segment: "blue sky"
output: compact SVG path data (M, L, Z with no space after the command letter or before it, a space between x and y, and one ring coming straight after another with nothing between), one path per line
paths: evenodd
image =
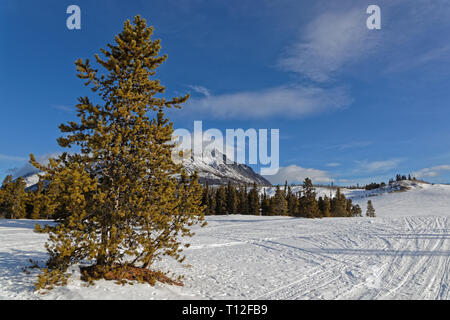
M339 184L365 183L373 181L386 181L397 173L410 173L433 182L449 183L450 177L450 4L444 0L334 1L264 0L244 1L171 0L119 1L108 0L86 1L26 1L2 0L0 4L0 68L1 107L0 128L0 178L26 164L29 152L44 158L61 150L56 143L59 123L75 119L74 107L77 97L91 94L75 75L74 61L79 58L91 58L120 32L124 21L140 13L155 29L155 37L162 39L162 52L170 56L157 74L171 96L191 92L192 98L184 109L169 114L176 127L192 129L194 120L203 120L203 128L269 128L280 128L280 163L282 167L277 176L269 178L275 183L299 181L309 175L316 183L326 183L332 180ZM71 3L80 6L82 15L81 30L67 30L66 25L66 9ZM366 29L366 9L372 3L381 7L382 30Z

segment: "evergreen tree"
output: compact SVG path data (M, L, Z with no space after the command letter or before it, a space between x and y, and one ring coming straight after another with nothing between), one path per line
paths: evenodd
M216 211L216 201L215 196L216 198L216 193L215 193L213 188L212 187L209 193L210 197L209 195L208 207L209 205L209 214L214 215Z
M375 217L375 210L374 208L371 200L368 200L367 205L366 216L369 217Z
M235 187L230 183L232 182L228 182L226 193L227 198L226 203L227 201L227 213L230 214L237 214L238 206L238 201Z
M287 193L286 198L288 205L288 215L293 216L298 216L298 203L296 195L293 193L291 188L289 185Z
M284 191L281 191L280 187L278 186L277 186L275 194L271 202L271 206L270 212L271 210L271 215L278 215L283 216L287 215L288 211L287 202L284 195Z
M27 192L26 202L27 208L27 218L34 219L48 219L52 216L53 212L51 205L48 202L48 198L45 193L46 193L45 182L41 180L37 183L37 189Z
M65 135L57 140L61 147L79 147L80 153L64 153L56 159L50 159L48 166L39 165L31 154L31 163L46 174L44 178L59 191L48 197L57 205L56 210L63 208L57 219L57 225L36 230L50 234L47 248L50 258L47 264L51 274L45 272L39 280L38 287L51 283L71 265L86 259L94 263L95 277L99 278L112 273L119 277L124 277L128 269L138 267L145 271L163 255L171 256L179 261L183 261L180 236L192 236L189 226L203 220L202 191L195 175L188 177L180 165L172 161L173 146L172 140L173 126L164 115L165 108L179 108L190 96L168 100L157 96L166 90L154 76L158 67L167 59L166 55L159 56L160 40L151 40L152 30L140 16L136 16L133 24L127 20L121 33L115 37L116 43L100 50L105 56L104 60L95 54L96 62L107 71L101 76L99 70L92 68L89 61L77 60L76 64L79 78L84 79L93 92L98 93L100 104L95 104L87 97L81 97L77 106L79 121L61 125L60 130Z
M248 210L250 215L260 215L260 199L258 191L258 187L256 183L254 183L251 189L248 194Z
M218 215L225 215L228 213L227 208L227 203L226 198L227 200L226 194L226 190L224 186L220 186L216 191L215 202L215 214Z
M13 180L11 175L8 175L4 180L1 188L0 199L0 216L10 219L18 219L26 217L26 199L27 195L25 191L26 184L24 180L20 177L14 181Z
M346 199L346 216L351 217L352 215L352 208L353 206L352 199Z
M238 191L239 195L238 206L238 210L239 214L246 215L250 214L249 209L249 205L247 191L247 186L241 186Z
M334 198L331 201L331 216L334 217L345 217L347 214L347 204L346 200L345 195L341 193L340 188L337 188L336 194Z
M5 218L6 216L6 215L2 208L3 205L5 200L4 200L6 195L5 194L5 190L4 190L6 182L7 184L7 179L11 179L12 181L12 176L7 176L4 180L2 186L0 186L0 218Z
M351 216L354 217L362 217L362 210L358 204L354 205L353 204L351 211Z
M319 197L318 202L318 207L321 213L321 216L324 217L330 217L331 215L331 207L329 199L327 196L322 197Z
M266 193L266 189L264 187L263 195L261 201L261 212L263 216L268 216L272 215L271 210L271 205L270 200Z
M202 205L204 206L205 210L205 215L211 215L215 214L214 207L213 199L214 199L213 194L207 182L203 189L202 200Z
M305 178L303 185L303 195L300 200L299 211L299 216L309 218L316 218L321 217L321 212L320 212L316 198L315 188L313 186L311 179Z

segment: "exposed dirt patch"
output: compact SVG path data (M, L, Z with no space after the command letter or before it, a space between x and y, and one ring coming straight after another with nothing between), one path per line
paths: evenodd
M89 282L101 279L110 280L114 280L120 283L124 284L130 281L137 281L141 283L148 283L153 286L158 282L178 286L183 286L183 283L179 279L175 281L162 272L136 267L124 265L116 265L113 267L105 268L100 266L92 265L94 266L80 267L81 275L81 280Z

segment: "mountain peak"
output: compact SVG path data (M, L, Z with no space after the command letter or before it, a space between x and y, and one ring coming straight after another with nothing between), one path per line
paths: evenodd
M200 183L207 183L211 185L221 185L230 182L234 184L251 184L255 183L259 185L268 186L272 184L263 177L255 172L252 168L244 164L240 164L234 161L229 161L226 155L216 149L211 149L203 152L201 156L193 156L193 155L182 162L187 172L190 173L198 172Z

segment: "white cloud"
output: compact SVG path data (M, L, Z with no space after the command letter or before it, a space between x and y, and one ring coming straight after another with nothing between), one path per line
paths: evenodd
M7 155L3 154L0 154L0 161L3 161L22 162L27 160L27 158L23 157Z
M439 165L441 166L436 166L428 168L424 168L420 170L413 173L413 175L417 178L428 178L440 176L443 172L448 171L450 171L450 165Z
M375 161L369 162L365 160L366 161L355 161L359 164L359 168L356 171L373 172L380 172L387 171L393 169L397 167L399 163L403 161L402 159L388 159L390 160L379 161Z
M425 66L429 67L427 66L431 63L435 62L439 62L439 66L442 67L442 63L448 63L450 59L450 45L446 44L441 46L437 48L430 49L424 53L413 55L409 57L393 63L386 68L385 72L401 72Z
M211 95L210 91L206 87L195 85L189 85L188 87L195 91L196 92L206 97L212 96Z
M202 98L193 98L188 101L186 109L196 112L205 113L217 118L260 118L272 116L299 117L319 113L330 110L335 110L348 106L352 101L348 94L346 89L340 87L332 89L325 89L317 87L309 87L298 86L294 87L277 87L259 91L250 91L219 95L213 95Z
M283 184L286 180L289 183L302 183L306 177L311 179L314 183L328 183L332 181L332 180L328 173L325 171L309 168L305 168L295 165L291 165L286 167L281 167L276 175L266 176L264 177L267 179L273 184Z
M54 109L67 113L74 113L77 109L74 107L67 106L65 105L64 105L59 104L55 105L50 106Z
M367 56L375 46L379 43L378 36L379 33L368 30L366 26L367 15L362 7L358 7L342 12L331 12L322 14L315 19L308 25L297 43L292 45L286 49L284 55L279 59L278 64L283 70L299 73L313 80L322 82L329 80L331 76L347 64L356 61L362 57Z
M326 164L327 167L337 167L341 165L342 164L335 162L330 163Z
M366 147L371 145L373 143L370 141L352 141L354 142L343 143L345 144L340 144L329 147L329 149L335 149L344 150L356 148L361 148Z

